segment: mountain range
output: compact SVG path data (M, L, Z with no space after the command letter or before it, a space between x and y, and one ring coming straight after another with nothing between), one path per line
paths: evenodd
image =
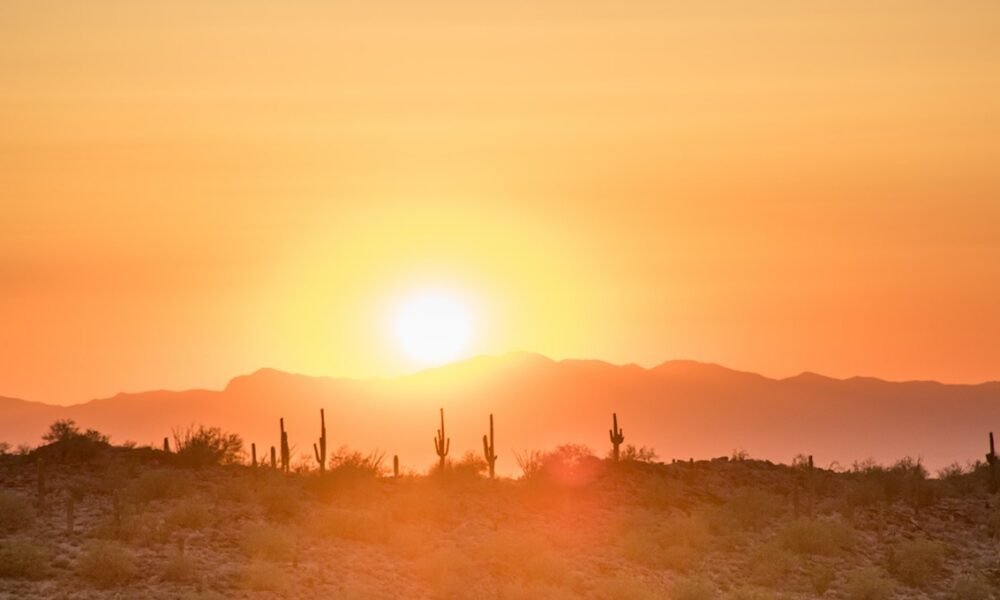
M717 457L743 450L753 457L788 463L798 453L813 455L818 466L843 465L870 458L886 463L907 455L921 458L930 469L984 457L988 430L1000 427L1000 382L961 385L924 381L893 382L863 377L836 379L809 373L779 380L694 361L669 361L652 368L587 360L553 360L537 354L518 353L495 357L479 357L397 378L362 380L307 376L266 369L232 379L224 389L126 393L65 407L0 396L0 439L11 444L38 444L51 421L65 417L112 436L112 441L159 444L173 429L197 423L237 432L263 456L279 441L279 419L283 416L295 457L311 461L311 446L319 434L319 409L324 407L331 446L398 454L402 465L422 471L435 460L432 441L439 424L438 408L444 408L452 458L468 451L479 453L490 413L495 414L499 472L517 473L515 452L548 449L563 443L581 443L604 455L613 411L617 413L627 444L654 447L662 460Z

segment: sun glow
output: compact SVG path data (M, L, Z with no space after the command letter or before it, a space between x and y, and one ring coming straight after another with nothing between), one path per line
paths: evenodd
M397 342L409 358L424 365L442 364L459 358L467 345L472 334L472 322L467 306L455 294L436 290L415 293L405 298L398 307L395 314L394 331Z

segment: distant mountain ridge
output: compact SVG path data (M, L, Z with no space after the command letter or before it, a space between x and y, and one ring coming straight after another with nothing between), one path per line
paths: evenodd
M663 460L712 457L742 449L757 457L786 462L798 453L813 454L820 465L872 458L886 462L905 455L920 456L933 468L983 457L987 431L1000 428L1000 381L971 385L921 381L893 382L867 377L839 379L808 373L778 380L713 364L682 360L668 361L649 369L634 365L617 365L595 360L553 360L538 354L517 353L496 357L483 356L391 379L360 380L298 375L267 368L233 378L222 390L155 391L126 393L65 407L0 397L0 441L36 444L51 421L67 417L111 435L113 440L157 444L175 428L199 422L238 432L262 452L277 442L277 418L284 417L296 455L305 455L318 434L318 409L325 408L331 442L365 450L378 448L419 470L432 463L437 408L444 406L455 459L466 451L478 452L489 414L496 414L499 470L509 473L515 469L514 451L549 448L567 442L584 443L600 453L605 452L611 411L618 413L627 443L655 447Z

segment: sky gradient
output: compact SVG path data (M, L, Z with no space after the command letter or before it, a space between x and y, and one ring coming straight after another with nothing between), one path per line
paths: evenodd
M414 369L386 331L395 304L415 289L446 287L467 302L477 324L467 355L521 350L653 365L671 358L691 358L781 377L809 369L831 375L974 382L1000 377L1000 19L996 2L591 2L283 2L241 1L53 2L6 0L0 11L0 395L62 403L152 388L221 387L229 377L265 366L319 375L386 376Z

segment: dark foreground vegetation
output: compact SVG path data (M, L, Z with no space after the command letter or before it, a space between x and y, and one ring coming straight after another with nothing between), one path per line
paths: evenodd
M496 455L490 435L482 452L450 460L443 416L435 447L440 456L426 476L402 472L379 454L326 449L325 429L314 450L318 468L284 463L287 447L267 454L248 456L239 437L217 429L194 427L178 432L159 449L112 445L99 432L78 430L71 422L56 423L40 448L0 454L0 598L141 598L552 598L726 600L833 598L856 600L911 598L970 600L995 598L1000 590L1000 497L992 489L990 464L950 467L932 479L918 462L906 458L889 467L864 462L839 470L815 468L806 456L784 466L735 455L710 461L656 462L653 450L626 446L616 421L607 460L575 445L519 454L520 478L490 478Z

